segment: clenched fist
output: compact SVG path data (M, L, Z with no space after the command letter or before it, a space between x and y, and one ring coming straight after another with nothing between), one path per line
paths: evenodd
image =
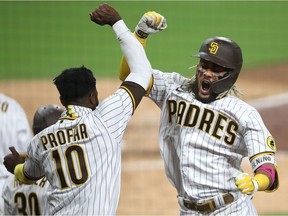
M90 14L90 20L100 25L105 25L107 24L111 26L118 21L122 19L121 18L118 12L113 8L107 4L102 4L92 12Z
M154 11L149 11L144 14L138 23L135 29L136 34L140 37L143 38L147 38L149 34L154 34L167 28L167 22L165 18L160 14Z
M257 191L258 191L258 184L256 180L247 173L242 173L235 177L235 183L239 190L244 194L252 194Z

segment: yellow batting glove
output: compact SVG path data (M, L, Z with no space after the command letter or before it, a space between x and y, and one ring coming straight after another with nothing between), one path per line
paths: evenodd
M243 194L249 194L249 195L254 193L254 192L258 191L258 182L252 177L247 173L242 173L235 177L235 184L238 188Z
M149 34L154 34L159 32L167 28L167 22L165 18L160 14L154 11L148 11L150 12L146 12L142 17L135 28L135 31L137 35L141 38L147 38Z

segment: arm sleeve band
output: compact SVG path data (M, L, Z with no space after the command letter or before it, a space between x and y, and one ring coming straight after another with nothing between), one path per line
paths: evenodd
M122 54L120 65L119 77L121 81L124 81L129 74L130 73L130 69L128 64L124 56ZM141 38L134 32L133 34L142 45L145 50L146 47L146 39Z
M274 181L270 187L266 190L264 191L267 192L272 192L276 191L279 187L279 180L280 182L279 178L278 169L276 164L274 164L274 169L275 173L274 177Z
M17 180L20 180L18 181L24 184L33 184L38 180L32 180L27 178L24 173L24 164L25 163L16 165L15 169L14 170L14 174Z
M252 167L253 172L255 172L258 168L266 163L275 164L275 159L274 154L270 154L266 152L264 153L259 155L253 156L254 157L250 158L250 162Z
M133 34L136 38L142 45L145 50L146 47L147 39L139 37L135 32Z
M151 77L152 72L152 68L148 60L144 49L141 44L130 31L125 24L123 20L120 20L112 26L115 33L120 43L121 49L129 66L131 72L125 80L128 81L134 82L142 86L146 91L148 87Z
M130 73L130 69L126 60L124 56L122 54L120 65L119 77L121 81L124 81L126 78ZM146 47L146 41L148 40L139 37L135 32L133 33L136 38L142 45L145 50Z
M119 79L123 82L130 73L130 69L128 64L124 56L122 55L120 64ZM142 45L145 50L146 47L147 39L141 38L134 32L135 33L133 33L136 38ZM153 76L152 76L149 83L147 90L145 95L147 96L149 93L153 85Z
M133 106L134 110L136 109L141 100L145 94L145 89L143 89L143 87L135 83L127 81L124 81L121 86L121 88L125 89L127 91L130 96L133 103Z
M265 165L261 166L261 167L257 169L257 171L261 171L265 173L269 178L270 179L270 183L269 186L270 186L274 183L275 179L275 172L274 168L271 167L266 165Z
M271 180L270 185L266 188L265 192L272 192L276 191L279 187L279 176L276 163L275 156L274 152L263 152L263 153L255 155L248 160L250 160L253 172L254 172L262 166L266 164L270 164L274 166L274 171L273 169L274 175L273 179L272 177ZM273 173L270 174L273 175ZM267 175L269 176L268 173ZM266 171L268 171L267 169Z

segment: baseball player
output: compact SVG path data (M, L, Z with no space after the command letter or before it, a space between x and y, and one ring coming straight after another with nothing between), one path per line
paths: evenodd
M3 161L4 156L9 153L9 146L16 144L15 148L16 147L19 151L24 152L27 150L28 143L31 139L32 135L28 120L24 111L20 104L14 99L0 92L0 157ZM0 167L0 195L2 192L2 188L4 183L10 174L6 169L4 165L1 162ZM4 202L0 196L0 215L3 214Z
M19 157L15 151L5 157L4 162L7 169L14 174L19 181L26 184L30 184L46 175L52 189L48 194L49 214L54 215L115 215L120 193L121 149L121 141L127 124L140 101L145 94L151 75L152 68L146 57L144 49L131 32L115 9L106 4L102 4L90 14L90 19L100 25L110 25L114 31L130 67L131 73L114 93L99 104L96 86L96 80L93 75L92 71L83 66L65 70L53 80L60 94L61 103L66 107L66 114L55 124L38 133L31 141L28 148L28 156L24 164L19 161Z
M177 191L181 215L258 215L251 201L253 194L257 191L274 191L278 188L279 182L275 156L276 147L275 142L256 109L239 99L239 92L235 85L242 66L242 53L238 44L230 39L223 37L211 37L204 41L195 57L200 60L196 67L196 75L191 78L186 78L175 72L169 73L154 69L152 73L153 80L148 88L148 95L161 110L161 120L159 133L160 151L164 161L166 173L168 178ZM155 12L147 12L141 19L135 30L137 39L145 45L145 41L149 34L159 32L154 30L165 23L165 18ZM241 169L241 163L244 157L249 157L255 176L250 176ZM130 72L123 58L119 77L124 78Z
M48 180L45 176L39 180L34 184L28 185L22 184L16 179L14 175L10 175L3 185L3 191L2 196L4 200L4 215L42 215L46 214L47 206L47 190L49 186ZM47 127L57 122L61 115L64 111L64 109L57 105L53 104L49 104L41 107L37 109L34 115L32 126L34 135L35 135ZM26 154L23 155L23 161L26 156Z

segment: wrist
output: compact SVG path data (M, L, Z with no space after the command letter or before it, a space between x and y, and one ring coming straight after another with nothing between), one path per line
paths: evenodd
M120 20L119 20L112 25L112 28L115 33L118 39L123 33L124 33L128 31L130 31L122 19Z
M25 174L24 173L24 163L20 164L19 164L15 166L14 170L14 174L17 180L22 183L27 184L32 184L36 182L38 180L33 180L26 178Z
M270 181L268 177L266 175L262 174L256 174L254 177L254 182L255 180L258 186L258 190L261 191L263 191L267 189L268 189L269 185L270 185Z
M111 27L116 23L121 20L123 19L120 17L116 17L115 20L113 20L110 24Z
M144 48L146 47L146 43L147 39L146 38L142 38L138 36L136 32L133 33L137 40L141 43Z
M253 178L252 177L252 182L254 186L253 192L251 193L254 193L259 190L259 185L257 181Z
M149 35L149 34L144 32L138 28L136 28L135 31L136 35L142 39L147 39Z

